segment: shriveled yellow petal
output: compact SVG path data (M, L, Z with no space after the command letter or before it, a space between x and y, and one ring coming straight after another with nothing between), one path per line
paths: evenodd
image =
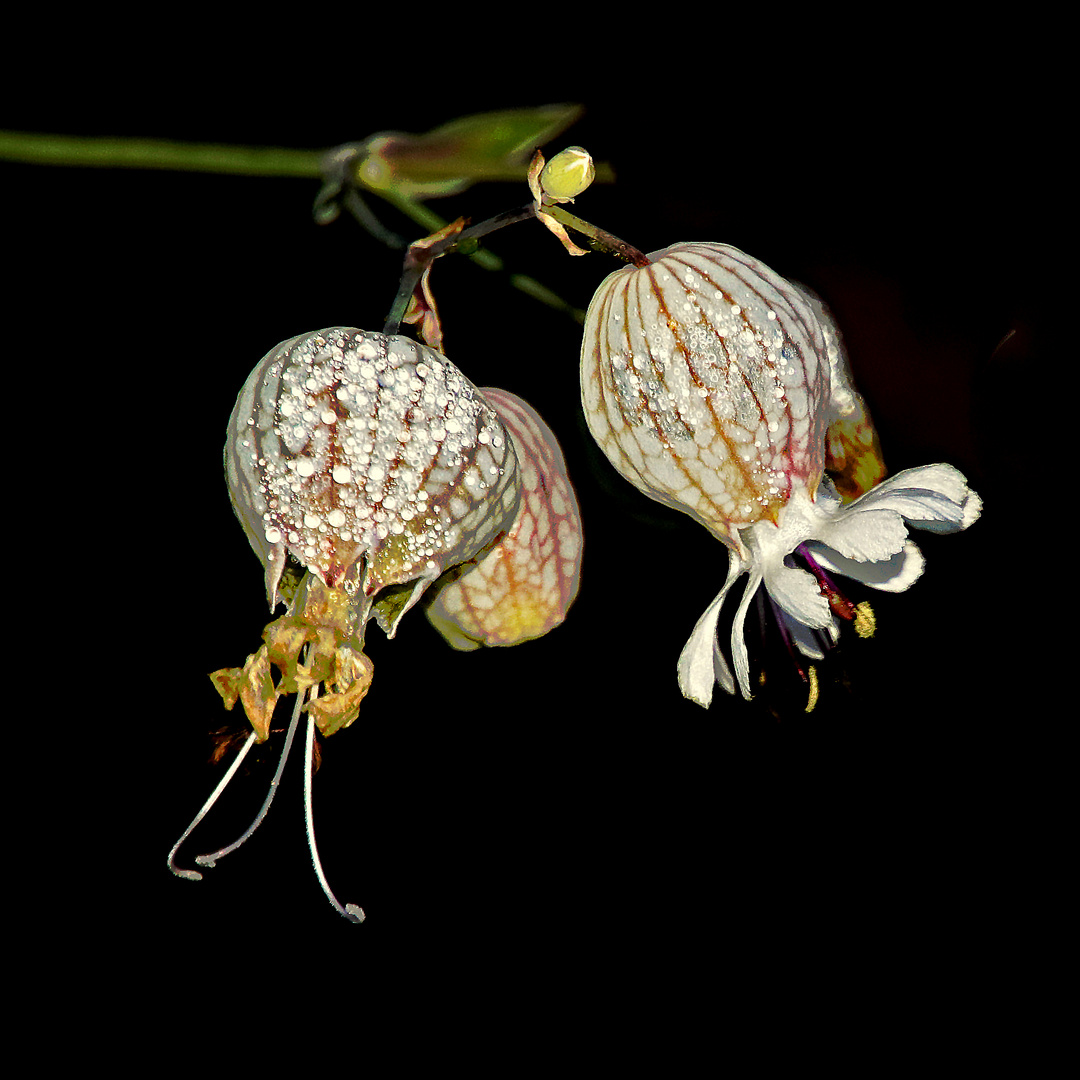
M359 706L371 687L373 675L373 665L367 655L352 653L348 650L338 650L339 685L345 686L342 690L313 698L307 706L321 734L328 736L352 724L359 714Z
M577 256L589 254L588 250L581 248L572 241L563 226L551 216L538 210L536 216L561 242L569 254Z
M221 669L210 674L210 678L221 695L226 708L231 710L239 698L259 741L266 741L269 735L270 722L280 694L274 683L267 649L264 644L256 653L249 656L243 668Z

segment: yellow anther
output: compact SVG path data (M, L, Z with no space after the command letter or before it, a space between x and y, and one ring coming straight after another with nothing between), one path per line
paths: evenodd
M856 616L854 622L855 631L862 638L872 637L876 629L876 618L869 602L863 601L856 605Z
M808 670L809 688L809 692L808 701L804 711L808 713L812 711L817 703L819 694L818 681L815 667L811 665Z

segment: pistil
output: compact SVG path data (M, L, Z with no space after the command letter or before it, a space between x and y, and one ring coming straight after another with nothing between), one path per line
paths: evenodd
M859 614L857 606L853 603L842 593L822 567L816 561L805 543L795 549L817 581L821 593L827 600L831 609L836 616L850 622L854 622Z

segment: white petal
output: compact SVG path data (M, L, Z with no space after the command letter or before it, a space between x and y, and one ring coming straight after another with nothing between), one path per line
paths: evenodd
M966 528L977 519L981 510L981 499L968 488L964 475L950 465L938 464L906 470L886 480L841 511L838 517L873 509L888 509L900 514L914 527L939 532L953 532Z
M714 637L713 646L713 653L714 673L718 684L729 694L735 695L735 682L728 664L721 650L718 639Z
M973 491L969 491L962 505L962 517L959 525L934 521L918 522L912 522L918 527L925 530L940 533L948 533L966 529L977 520L981 515L983 504L981 498Z
M923 556L914 542L909 540L904 543L902 550L889 559L875 562L854 561L812 542L808 546L812 551L817 562L827 572L848 577L881 591L890 592L902 592L909 588L923 572L924 564Z
M822 628L829 624L832 615L829 605L813 575L806 571L780 565L770 567L766 579L766 586L771 597L791 616L800 623L813 628Z
M907 537L907 528L901 515L893 509L875 509L859 508L856 512L839 513L833 521L824 523L815 531L815 538L844 557L862 562L886 560L901 551Z
M723 592L717 596L697 623L678 660L678 676L680 688L684 696L707 708L711 702L714 683L716 679L713 660L714 644L717 620L724 596Z
M733 622L731 642L733 663L742 695L747 701L752 698L749 682L749 663L744 634L745 619L749 605L762 581L761 571L751 570L742 599Z
M833 615L828 626L823 628L811 628L781 612L784 625L793 642L801 654L811 659L820 660L825 656L821 643L821 633L827 635L832 644L836 644L839 638L839 626L837 618Z
M720 656L727 679L721 677L714 658L717 621L722 604L733 583L743 571L745 564L732 553L729 562L728 576L722 589L700 618L680 656L678 664L678 679L683 695L707 708L711 702L714 683L719 677L722 687L730 693L734 693L734 685L726 664Z
M964 505L964 515L961 528L966 529L981 517L983 505L981 497L973 491L970 491Z

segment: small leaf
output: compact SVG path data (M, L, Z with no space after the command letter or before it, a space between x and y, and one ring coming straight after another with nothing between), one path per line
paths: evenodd
M377 135L367 140L353 165L354 180L379 194L393 190L400 198L421 199L454 194L481 180L512 181L524 179L531 152L563 131L583 114L581 105L565 104L525 109L505 110L460 117L422 135L394 132ZM598 170L600 180L611 180L611 169L601 165Z

